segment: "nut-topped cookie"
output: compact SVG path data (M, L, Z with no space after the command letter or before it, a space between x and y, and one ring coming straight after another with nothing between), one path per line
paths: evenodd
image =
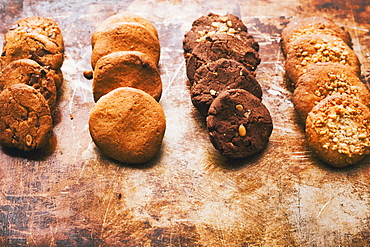
M331 20L325 17L321 16L315 16L313 17L299 18L295 18L291 21L288 24L282 31L281 36L282 39L281 43L284 54L286 54L290 48L290 44L304 35L317 34L324 34L328 35L335 36L342 39L349 47L352 47L351 37L348 31L336 24Z
M158 33L156 29L152 23L148 20L140 16L134 14L128 13L119 13L117 14L109 17L99 24L92 35L92 46L94 46L96 41L101 35L101 33L104 33L107 27L111 26L110 25L123 22L124 23L131 22L135 22L140 24L144 26L158 38Z
M24 31L28 33L32 33L44 35L46 37L56 44L60 52L64 52L64 43L61 31L57 23L53 20L48 18L37 16L27 17L23 18L12 24L8 31L6 35L11 35L12 32Z
M200 67L196 72L194 78L195 78L194 83L191 88L191 98L193 104L204 118L208 115L208 109L215 98L223 91L231 89L236 89L238 88L243 89L251 93L261 100L262 94L262 90L260 85L250 71L245 68L242 64L234 60L221 58L221 59L214 61Z
M45 145L50 136L52 129L52 120L49 106L43 96L32 87L25 84L14 84L4 89L0 94L0 144L4 146L13 148L14 147L20 150L27 151L38 149Z
M268 110L260 100L250 93L242 89L231 89L223 92L214 100L210 107L207 119L207 126L211 141L215 148L223 155L230 158L244 158L255 154L261 151L266 147L273 128L272 119Z
M57 92L55 82L55 74L49 72L48 68L44 67L40 65L36 62L32 60L28 59L21 59L12 62L5 67L1 72L0 77L0 91L14 84L26 84L36 89L35 90L43 95L49 106L52 111L55 109L56 105Z
M287 54L286 58L285 67L287 75L294 85L296 84L299 77L308 71L307 67L312 64L320 62L327 62L338 63L350 66L359 76L360 72L360 63L358 57L350 47L341 39L335 36L320 34L314 34L310 35L304 35L292 43L292 47Z
M131 87L141 89L159 101L162 91L162 81L158 69L147 55L138 51L120 51L118 52L114 52L107 55L98 60L95 68L93 82L93 88L94 100L97 101L102 96L119 87Z
M356 99L351 98L346 95L333 95L326 98L317 104L308 115L306 123L306 132L308 144L317 156L328 164L338 167L343 167L357 163L370 153L370 112L369 108Z
M211 13L206 16L203 16L197 19L192 23L192 27L190 31L186 33L183 42L183 48L185 53L191 53L195 46L200 42L205 40L209 37L219 34L237 35L240 39L244 41L245 45L250 46L257 51L259 50L259 45L247 31L248 31L247 27L244 24L237 16L231 14L223 15L222 16L212 13Z
M370 94L366 86L362 82L354 71L352 71L351 67L337 63L316 63L309 66L306 73L305 73L298 79L296 88L293 95L293 101L295 108L303 121L305 122L307 115L318 102L331 95L336 94L344 94L348 96L359 100L366 105L370 105Z
M221 58L233 59L241 63L247 69L254 72L261 61L260 56L256 50L250 47L243 45L243 42L236 36L232 36L225 34L217 34L197 44L194 48L191 54L188 54L186 61L187 76L191 83L192 83L194 79L194 75L197 69L201 66L217 60Z
M145 27L139 23L131 22L118 22L120 23L115 23L105 28L105 30L100 32L99 36L97 36L93 48L91 62L92 68L95 68L96 63L100 58L113 52L120 51L139 51L147 55L157 67L160 56L160 44L156 36Z

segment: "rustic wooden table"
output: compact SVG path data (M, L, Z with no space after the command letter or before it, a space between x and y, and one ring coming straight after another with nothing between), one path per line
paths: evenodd
M58 22L63 32L66 48L63 69L65 81L61 91L53 137L47 147L40 151L27 154L4 148L0 148L0 246L302 246L370 246L370 159L366 158L358 165L341 169L331 167L314 158L306 146L303 128L292 105L292 93L287 87L284 78L284 58L279 47L279 38L281 30L291 17L321 15L329 17L337 23L346 27L353 37L354 49L361 61L365 82L370 68L370 9L368 0L264 0L260 1L240 0L217 0L211 1L189 0L140 0L108 1L88 0L84 1L70 0L59 1L6 0L0 2L0 33L4 33L13 22L23 17L35 15L50 17ZM90 82L83 77L83 71L90 69L91 44L90 39L93 30L103 19L122 11L139 14L153 22L159 33L161 48L160 70L164 87L161 103L167 117L167 128L161 152L153 161L141 166L128 166L114 161L101 154L90 138L87 122L90 110L94 105ZM234 164L221 157L210 143L204 122L191 103L186 78L182 47L183 34L190 29L192 21L210 12L222 14L230 12L240 16L260 45L261 64L256 72L263 89L263 100L273 116L274 129L267 148L262 154Z

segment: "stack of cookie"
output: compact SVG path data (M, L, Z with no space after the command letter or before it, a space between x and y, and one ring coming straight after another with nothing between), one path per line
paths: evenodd
M92 56L91 63L93 70L93 95L96 103L90 114L89 125L90 134L97 147L106 155L114 159L125 163L136 164L144 163L150 160L159 152L166 127L166 121L163 109L159 103L162 92L162 83L158 68L160 53L160 45L156 28L146 19L136 15L123 13L112 16L105 20L97 27L92 36Z
M5 35L4 44L0 60L1 67L0 82L0 143L5 146L10 147L14 147L26 151L31 151L42 147L46 143L50 136L52 131L52 116L57 104L57 90L60 88L63 81L63 76L60 69L62 65L64 57L64 45L61 31L56 22L50 19L41 17L28 17L18 21L11 26Z
M183 46L186 62L186 71L191 87L191 98L193 104L202 116L206 117L207 125L212 143L224 156L231 158L244 158L254 154L265 148L272 130L272 121L269 112L261 101L262 97L261 87L255 77L255 71L261 60L258 53L259 45L248 32L247 28L239 18L231 14L222 16L211 13L206 16L202 16L193 22L191 30L185 34Z
M281 35L282 39L281 44L283 52L286 56L286 61L285 65L286 73L294 88L293 102L296 110L305 125L308 144L319 158L334 166L341 167L357 163L370 153L370 113L369 109L370 95L368 90L359 77L361 71L359 59L352 49L352 43L349 33L325 17L310 17L308 18L297 18L290 22L283 30Z

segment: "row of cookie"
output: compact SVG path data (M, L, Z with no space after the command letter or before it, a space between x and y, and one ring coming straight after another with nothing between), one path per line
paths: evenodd
M157 67L160 55L160 46L156 28L146 19L136 15L123 13L112 16L105 20L97 27L92 36L92 53L91 64L94 70L93 75L93 95L96 103L90 114L89 123L90 134L97 147L107 156L124 163L137 164L145 163L154 157L160 150L166 126L166 121L163 109L158 102L162 93L162 84L160 75Z
M341 167L357 163L370 153L370 142L369 138L370 130L370 112L368 106L370 102L370 94L366 87L361 81L359 77L361 71L359 59L351 47L352 43L349 33L325 17L310 17L308 18L297 18L290 22L283 30L281 35L282 39L281 46L286 57L285 70L294 87L293 102L298 114L304 123L308 144L320 159L334 166Z
M191 87L191 95L192 103L206 120L211 142L220 153L229 158L244 158L254 154L265 148L272 130L272 121L269 112L261 101L262 95L262 89L255 77L255 71L261 60L258 53L259 45L248 32L247 28L239 18L231 14L222 16L211 13L195 20L190 30L185 34L183 46L186 62L186 71Z
M62 65L64 57L64 46L62 34L60 29L55 21L47 18L39 17L27 17L18 21L11 26L5 35L3 48L0 60L1 65L0 84L0 142L3 146L12 147L25 151L31 151L43 147L47 142L51 136L53 124L52 121L52 116L57 104L58 89L60 88L63 81L63 76L60 69Z

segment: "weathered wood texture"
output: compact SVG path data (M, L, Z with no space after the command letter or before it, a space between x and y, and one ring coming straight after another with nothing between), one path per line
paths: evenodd
M365 80L370 68L370 9L368 0L272 0L250 1L217 0L211 1L187 0L157 1L145 0L105 1L89 0L85 1L73 0L56 1L6 0L0 2L0 31L2 35L12 23L20 18L33 15L51 17L59 23L64 36L66 48L63 69L65 81L61 91L53 138L44 150L28 154L2 148L0 154L0 246L370 246L370 199L369 195L370 159L366 159L358 165L342 169L335 169L314 158L305 145L304 131L291 102L292 92L287 89L284 77L284 58L279 47L279 37L281 30L290 17L320 15L327 16L350 31L354 42L354 48L360 59ZM139 14L153 22L158 30L161 44L160 70L164 87L161 103L167 117L167 128L161 153L148 164L136 167L120 164L102 155L91 141L87 123L89 112L93 105L91 82L83 78L83 71L89 69L91 52L90 38L93 30L102 20L120 11ZM263 100L273 116L274 129L267 149L261 154L238 163L231 163L218 154L209 141L204 122L191 103L186 78L182 47L183 35L190 27L193 20L211 11L219 13L231 12L240 16L261 46L260 52L262 62L257 71L257 77L263 88Z

